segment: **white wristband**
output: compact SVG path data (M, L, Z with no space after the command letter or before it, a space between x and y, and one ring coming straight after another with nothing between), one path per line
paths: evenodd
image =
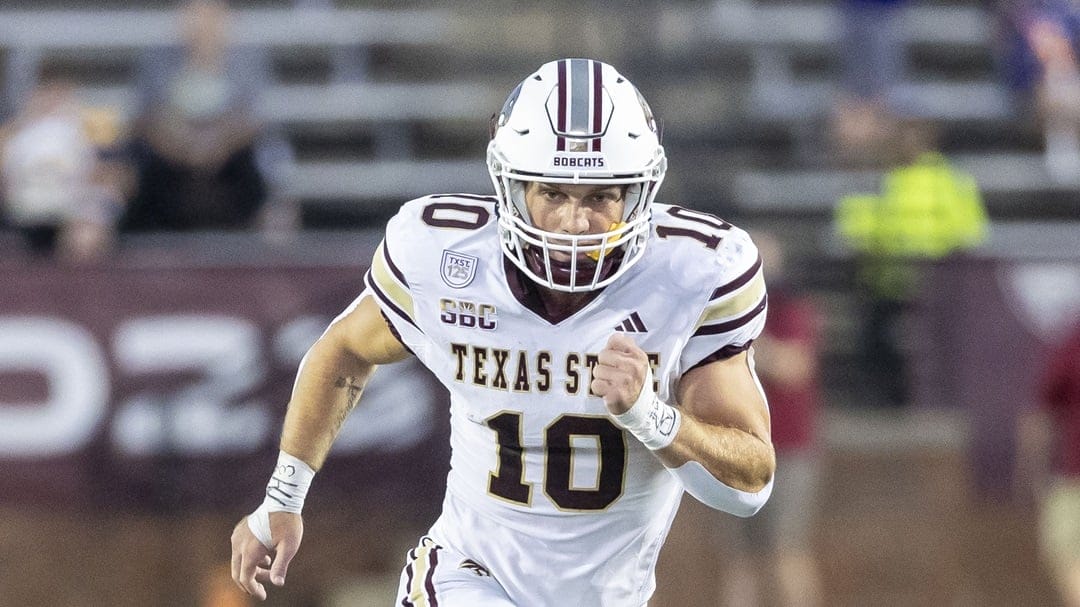
M681 414L678 409L663 402L652 389L653 376L651 368L647 372L646 378L636 401L626 412L612 416L615 422L629 432L651 450L658 450L668 446L674 439L681 424Z
M248 527L257 538L269 549L273 549L268 513L281 511L301 514L306 495L314 476L315 471L303 461L283 451L279 451L278 461L273 474L267 486L263 503L247 518Z
M301 513L304 501L314 475L315 471L303 461L283 451L280 451L276 467L266 489L266 495L264 501L268 512L284 511L294 513Z

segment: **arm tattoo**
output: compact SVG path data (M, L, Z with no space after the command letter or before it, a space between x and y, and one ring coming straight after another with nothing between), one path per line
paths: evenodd
M350 409L355 407L359 399L361 393L364 387L364 383L359 379L355 377L339 377L335 383L335 387L346 390L346 394Z
M344 390L348 406L341 410L339 417L336 421L336 426L340 428L346 417L358 403L361 394L364 386L363 382L359 378L353 377L338 377L335 382L335 388Z

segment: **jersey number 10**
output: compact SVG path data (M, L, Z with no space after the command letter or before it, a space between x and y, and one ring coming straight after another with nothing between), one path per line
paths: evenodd
M592 511L605 509L622 495L626 462L626 445L623 433L608 418L565 414L558 418L545 429L545 458L544 492L561 510ZM504 500L523 505L531 505L532 485L524 483L524 455L521 438L522 412L502 412L485 420L487 425L496 432L498 445L498 469L489 476L488 489L491 494ZM571 438L594 438L598 444L598 472L594 487L586 488L574 487L573 468L575 451Z

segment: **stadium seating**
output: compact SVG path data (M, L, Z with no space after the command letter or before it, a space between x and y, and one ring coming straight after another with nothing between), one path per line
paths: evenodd
M349 201L354 204L383 205L375 214L387 215L406 197L444 189L471 191L491 187L482 165L458 159L423 162L414 155L410 130L419 124L468 122L478 132L484 132L491 109L501 103L502 92L485 82L396 81L370 76L371 55L382 47L429 46L437 53L453 45L451 21L445 10L417 9L250 8L235 11L232 40L238 45L263 45L282 66L275 70L275 80L258 98L256 112L270 126L297 138L366 138L378 143L367 157L305 158L301 144L294 161L279 167L286 194L304 201ZM0 11L0 47L6 52L4 97L8 113L44 70L65 75L79 86L81 97L91 104L112 107L127 121L134 115L133 67L141 51L178 41L179 33L173 11L160 9L90 10ZM312 84L312 73L320 79Z
M311 229L356 228L345 240L309 236L289 244L310 258L345 249L344 242L377 237L379 225L407 198L442 191L490 192L483 161L489 118L522 73L556 56L587 54L611 61L632 76L662 119L671 168L660 199L720 214L750 228L765 227L788 236L802 286L812 291L827 311L825 378L832 406L854 401L838 375L851 360L856 324L850 255L838 247L829 229L833 205L842 194L876 190L878 171L836 167L824 159L822 131L836 95L838 33L834 3L823 0L689 0L621 3L552 1L537 9L491 0L446 3L339 0L241 0L234 16L236 42L266 47L273 61L273 79L257 100L256 112L291 148L277 167L282 194L300 201ZM900 92L912 111L943 126L945 152L980 182L994 224L989 249L1035 258L1076 250L1078 186L1051 182L1044 167L1039 130L1017 112L996 73L992 18L977 0L920 1L904 16L909 72ZM860 569L830 572L847 604L926 604L941 599L917 584L929 578L962 588L958 602L995 604L973 590L975 573L954 580L961 554L879 554L884 543L910 548L897 540L928 518L967 538L962 548L974 553L987 548L976 540L991 536L1003 550L970 561L999 563L1008 540L1032 541L1022 527L992 528L1002 518L988 512L973 525L958 513L965 502L962 431L935 418L917 428L892 426L887 435L907 442L884 444L878 418L853 426L847 418L830 420L835 511L821 531L842 566ZM134 115L134 66L141 51L177 40L172 0L24 0L17 9L0 8L0 117L7 117L37 77L46 72L71 78L89 103L112 107L126 120ZM201 261L215 254L251 261L231 245L181 244L179 236L164 241L169 252ZM929 432L936 440L931 462L903 450ZM1036 584L1001 604L1047 604ZM895 563L947 568L921 576L895 567ZM1027 564L999 577L1005 582L1036 575ZM860 598L859 591L885 583L893 594ZM948 483L944 498L923 505L921 497ZM352 534L336 534L355 556ZM701 526L687 532L702 541ZM864 466L870 450L877 465Z
M878 176L874 171L838 169L823 159L822 130L836 93L839 32L835 8L830 2L726 0L669 3L660 8L632 4L625 9L557 3L559 10L539 11L475 0L453 10L416 3L371 8L372 3L295 2L296 7L250 1L235 10L234 38L237 43L267 47L274 64L274 79L257 101L257 112L292 148L278 165L281 193L299 201L313 227L379 224L406 198L434 191L491 191L482 163L488 118L520 74L554 55L590 53L616 63L634 77L662 118L671 166L662 199L716 212L733 219L800 234L795 258L830 259L805 275L809 286L842 301L846 256L833 243L829 224L832 206L843 193L874 190ZM1039 134L1029 122L1018 118L995 69L993 16L974 0L918 3L903 17L909 75L899 88L911 111L936 121L944 128L945 152L977 177L994 221L1073 218L1077 188L1052 182L1043 167ZM42 70L69 75L90 102L112 106L127 118L133 113L133 65L140 51L178 39L173 11L149 0L122 9L64 8L39 0L20 9L0 11L0 48L5 59L3 88L7 111ZM621 38L600 34L605 26L632 33Z
M460 11L426 8L262 8L258 2L235 11L234 41L267 46L275 61L275 80L258 101L259 115L284 132L295 148L295 166L286 167L290 193L311 204L366 205L365 217L389 214L404 196L433 189L488 190L481 165L486 121L515 76L556 49L529 48L518 33L522 16L476 1ZM757 3L747 0L676 3L650 14L652 25L603 53L624 57L665 122L665 134L674 162L665 197L750 217L758 213L827 211L839 192L865 186L873 175L834 171L815 160L816 137L835 97L838 26L834 7L820 2ZM943 123L949 146L980 179L992 208L1039 196L1067 197L1073 189L1049 184L1039 159L1037 133L1014 119L1014 110L994 71L992 18L975 2L960 0L916 6L904 16L911 71L899 95L911 101L912 111ZM0 11L0 49L4 49L4 96L8 111L42 68L69 75L83 86L86 99L132 113L132 65L139 51L178 39L172 11L163 8L53 9ZM572 10L563 22L549 16L536 31L537 38L574 25ZM479 29L467 11L486 11L487 28ZM700 159L692 162L679 159L680 149ZM1003 150L994 132L1008 139ZM358 179L349 178L349 167L356 167ZM589 33L580 23L571 32ZM633 21L631 13L616 24Z

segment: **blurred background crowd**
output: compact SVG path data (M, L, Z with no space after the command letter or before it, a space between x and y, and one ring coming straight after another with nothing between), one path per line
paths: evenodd
M296 361L330 318L352 298L385 222L405 200L434 192L490 193L484 160L489 118L522 75L554 57L587 56L610 62L637 84L661 120L670 167L660 200L713 213L750 231L763 251L770 288L769 326L756 346L758 368L769 395L779 464L776 494L760 516L747 522L709 512L687 499L661 562L655 605L1080 605L1080 4L1069 0L727 0L432 3L348 0L24 1L15 9L0 4L0 475L0 605L247 605L228 580L228 533L234 521L258 504ZM309 501L307 538L277 605L387 605L406 549L437 513L445 462L445 395L405 362L385 369L350 423Z

